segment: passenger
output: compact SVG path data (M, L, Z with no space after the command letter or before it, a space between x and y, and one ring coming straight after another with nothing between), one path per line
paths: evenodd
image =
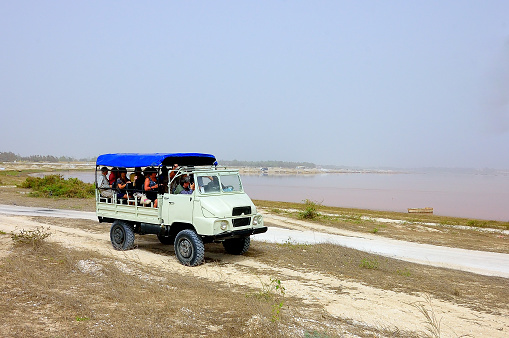
M127 177L127 171L125 168L121 168L120 170L119 168L120 176L117 180L117 189L118 193L117 194L117 198L123 199L127 199L128 198L127 187L131 182Z
M113 195L112 187L107 177L108 171L109 171L107 167L103 166L101 169L101 177L99 178L98 187L100 190L100 196L108 198L111 198Z
M174 191L174 194L180 194L182 192L183 188L183 184L186 179L190 180L187 174L183 174L183 175L176 179L177 182L177 179L180 183L181 184L177 185Z
M173 180L178 170L179 166L178 164L174 164L171 171L170 170L169 176L170 186L170 190L169 188L170 193L175 193L175 189L176 189L178 184L178 180L177 179Z
M161 187L160 191L166 193L168 192L168 184L169 180L168 169L166 166L163 166L161 171L161 175L158 176L158 183Z
M204 186L204 191L207 192L219 192L220 190L219 184L219 180L217 176L209 176L210 181Z
M180 194L192 194L194 191L195 187L195 183L190 183L190 179L189 177L185 177L182 184L182 192L181 190Z
M109 179L109 183L114 189L116 186L116 182L117 180L120 176L118 172L118 168L117 167L113 167L110 174Z
M157 209L158 203L157 194L157 190L159 186L157 183L157 172L155 168L147 168L145 170L145 174L146 178L145 180L144 187L145 193L148 199L152 200L154 203L154 207L156 207Z
M137 192L142 192L144 189L145 177L142 172L141 167L136 167L134 173L134 187Z

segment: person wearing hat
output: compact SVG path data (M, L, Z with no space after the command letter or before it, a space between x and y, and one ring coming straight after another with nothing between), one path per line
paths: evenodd
M134 178L131 180L135 183L134 184L135 191L140 192L144 190L145 176L143 175L141 167L136 167L134 171Z
M180 180L180 184L176 186L175 191L174 189L174 194L181 194L181 193L184 189L184 185L188 184L187 185L188 189L189 187L190 179L188 175L186 173L179 178L178 179Z
M108 172L109 171L107 167L103 166L101 169L101 177L99 178L98 187L100 190L100 194L102 197L111 198L113 195L113 191L111 190L112 186L110 184L107 176Z
M190 183L190 179L189 177L185 177L182 184L182 189L180 192L180 194L192 194L194 190L195 186L194 182L192 183Z

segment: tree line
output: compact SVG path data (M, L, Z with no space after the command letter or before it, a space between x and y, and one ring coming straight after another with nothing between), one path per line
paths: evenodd
M66 156L62 156L58 157L50 155L39 155L21 156L12 152L0 152L0 162L52 162L50 163L59 162L77 162L75 161L84 162L91 162L95 161L95 158L83 158L77 159L72 157Z
M238 167L271 167L292 168L301 167L312 168L316 168L316 165L314 163L306 162L297 162L275 161L242 161L234 160L230 161L224 160L220 160L222 161L218 161L220 165Z

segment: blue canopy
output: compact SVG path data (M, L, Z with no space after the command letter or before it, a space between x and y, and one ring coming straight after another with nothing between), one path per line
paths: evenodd
M98 166L105 165L103 166L123 167L127 168L136 167L159 166L164 165L170 166L176 164L183 166L198 165L212 165L216 160L214 156L210 154L194 153L153 153L149 154L137 153L118 153L116 154L105 154L101 155L97 158L96 165Z

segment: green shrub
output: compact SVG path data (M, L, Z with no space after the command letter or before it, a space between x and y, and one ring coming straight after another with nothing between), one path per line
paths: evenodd
M21 185L22 188L28 188L32 189L31 195L38 197L57 197L80 198L86 198L93 197L95 193L95 189L93 184L83 182L76 178L64 179L62 175L47 175L42 178L36 177L27 177L25 181Z
M317 210L319 206L320 205L308 199L307 198L304 202L304 210L300 212L299 213L299 218L304 219L312 219L316 218L321 215L317 212Z

